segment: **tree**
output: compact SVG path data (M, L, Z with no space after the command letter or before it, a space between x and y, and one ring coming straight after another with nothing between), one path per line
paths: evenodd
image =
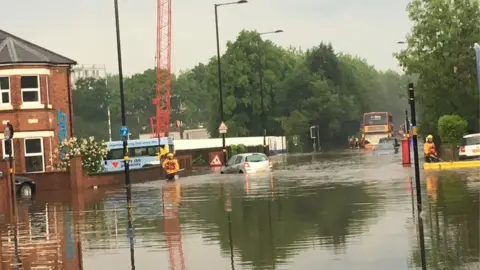
M455 113L467 120L469 124L469 132L477 128L478 109L477 105L478 99L478 93L475 79L476 74L474 62L475 57L472 45L480 39L480 8L478 0L459 0L455 1L445 0L430 1L414 0L406 8L413 25L411 32L407 37L408 47L395 55L408 74L417 74L419 79L416 89L419 104L422 109L420 130L424 133L437 133L437 119L443 115Z
M107 108L111 100L112 93L108 87L104 79L87 78L85 79L80 79L76 81L75 88L72 92L72 96L74 112L74 129L77 136L82 137L86 137L93 136L97 138L108 139Z
M228 42L226 53L221 57L222 65L223 90L225 119L229 129L228 136L262 136L260 93L259 68L258 61L261 61L264 74L264 94L266 115L273 119L273 104L276 97L276 90L279 86L291 67L292 59L285 50L268 41L263 41L257 32L247 31L242 31L235 42ZM211 97L212 114L208 122L208 131L214 136L218 136L218 127L220 123L219 104L219 95L217 91L213 91ZM207 85L213 89L218 89L217 74L215 71L215 76L208 76ZM269 132L274 129L271 125L266 128ZM216 68L216 63L211 65Z
M311 151L309 127L313 125L320 127L320 143L323 148L345 146L347 136L355 135L359 132L363 113L373 111L391 111L398 124L403 122L403 113L407 103L405 97L406 78L392 71L379 72L364 59L336 52L331 44L322 43L305 51L294 48L282 48L269 41L264 41L256 31L242 31L235 41L228 42L225 54L221 56L223 85L223 108L226 123L229 128L227 136L262 136L263 132L260 80L260 67L263 72L263 92L267 135L286 135L292 145L296 145L300 151ZM213 137L218 137L218 127L221 121L217 62L214 56L206 63L200 63L190 70L172 74L171 89L171 125L177 120L183 121L183 128L206 127ZM101 138L107 138L108 132L106 119L107 107L111 108L113 139L118 141L121 116L118 76L109 76L102 85L90 91L87 86L79 86L75 102L87 105L75 106L75 115L86 120L75 121L76 129L83 136L94 135ZM156 94L156 69L149 69L141 73L125 78L125 106L128 125L134 139L138 134L151 132L149 117L155 115L155 106L151 103Z

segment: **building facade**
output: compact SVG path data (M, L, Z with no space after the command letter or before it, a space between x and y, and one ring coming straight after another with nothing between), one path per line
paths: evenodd
M12 150L15 163L15 169L17 173L35 173L52 171L56 158L54 152L60 141L69 137L73 134L73 124L72 119L73 113L71 87L70 78L71 68L76 62L4 31L0 30L0 119L4 129L9 121L15 129L13 140ZM1 144L1 153L3 158L8 158L5 154L5 142L3 133L0 134Z
M105 65L99 64L93 64L91 65L79 65L72 68L71 77L71 82L72 88L75 88L75 85L78 79L92 78L99 79L107 79L107 74Z

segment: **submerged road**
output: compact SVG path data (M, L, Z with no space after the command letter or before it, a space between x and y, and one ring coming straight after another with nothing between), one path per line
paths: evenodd
M201 270L250 269L321 269L392 270L415 269L421 266L417 226L417 215L411 179L414 170L401 168L400 156L375 156L355 151L330 154L278 156L275 160L273 175L252 176L215 174L182 178L172 185L161 181L137 185L132 188L134 237L133 248L136 269L197 269ZM131 269L131 246L127 231L127 215L124 189L105 191L99 200L89 203L83 211L61 203L34 202L27 206L31 228L37 228L33 233L20 223L20 235L44 234L52 229L52 204L63 210L60 216L53 215L64 233L60 237L57 252L64 255L61 269L78 269L66 267L69 258L73 258L86 269ZM480 248L479 169L467 171L434 173L422 176L423 212L428 269L478 269ZM80 258L70 255L75 248L81 247ZM74 225L64 223L74 217L82 220ZM2 238L6 237L8 228L2 228ZM70 237L68 231L73 228L75 233ZM25 236L24 243L33 240ZM25 243L23 253L29 252ZM9 245L2 241L0 248Z

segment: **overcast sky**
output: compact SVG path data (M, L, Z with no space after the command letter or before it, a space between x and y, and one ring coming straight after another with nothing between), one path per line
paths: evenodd
M267 37L282 46L294 46L307 48L317 45L322 41L332 42L335 50L357 55L365 58L379 69L389 69L400 70L396 61L391 54L401 48L397 40L403 40L411 25L405 11L408 0L268 0L252 0L247 4L219 7L219 17L221 50L224 51L226 41L235 39L239 31L243 29L256 30L260 32L283 29L284 33ZM0 23L1 29L71 58L82 64L105 64L109 73L117 73L117 68L113 0L51 0L45 1L17 0L8 2L8 12L2 12ZM172 66L173 71L183 70L191 68L199 62L205 62L216 53L213 4L220 0L172 0L173 33L172 48L173 53ZM154 66L156 31L156 0L119 0L124 72L128 74L139 72Z

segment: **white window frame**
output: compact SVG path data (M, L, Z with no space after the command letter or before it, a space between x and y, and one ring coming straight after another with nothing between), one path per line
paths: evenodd
M9 156L6 154L5 149L5 144L6 140L4 139L2 139L2 155L4 159L8 159ZM14 148L14 144L13 140L11 140L12 146L12 157L14 157L14 152L15 154Z
M46 168L45 161L45 155L43 138L41 137L30 137L24 139L24 153L25 167L26 165L26 159L27 157L31 157L40 156L41 154L42 160L42 171L30 172L26 172L29 173L41 173L45 172L45 166ZM36 139L40 140L41 144L41 153L27 153L26 144L27 140L34 140Z
M11 83L10 76L0 76L0 78L7 78L8 80L8 85L9 85L8 89L0 89L0 110L9 110L13 109L11 101ZM4 92L6 92L8 93L9 101L8 103L3 103L3 99L2 97Z
M21 100L22 100L22 108L37 108L39 104L41 108L41 94L40 87L41 89L40 80L40 75L23 75L20 77L37 77L37 88L21 88L21 95L22 93ZM37 92L38 94L38 101L24 101L23 98L23 93L26 92ZM31 105L38 105L32 107ZM23 106L23 105L27 105L25 106Z

